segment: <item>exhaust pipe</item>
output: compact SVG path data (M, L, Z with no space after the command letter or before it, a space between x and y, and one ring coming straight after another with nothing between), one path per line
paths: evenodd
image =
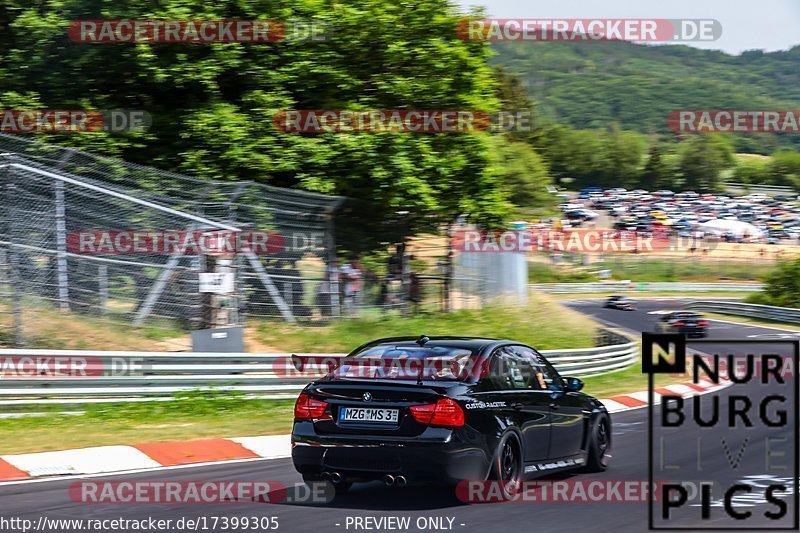
M407 482L407 480L405 476L401 475L396 477L395 482L398 487L402 487L406 486Z
M329 472L322 472L320 477L324 480L328 480L331 479L331 473Z
M395 482L395 478L392 474L388 474L383 477L383 481L384 485L388 487L393 485Z
M334 472L330 474L330 478L333 483L336 484L341 483L343 480L343 476L338 472Z

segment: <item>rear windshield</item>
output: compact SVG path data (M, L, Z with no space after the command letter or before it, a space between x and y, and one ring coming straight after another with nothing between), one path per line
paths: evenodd
M332 372L334 377L367 379L432 380L465 380L471 371L474 360L472 350L439 346L434 347L378 345L343 360L341 365Z

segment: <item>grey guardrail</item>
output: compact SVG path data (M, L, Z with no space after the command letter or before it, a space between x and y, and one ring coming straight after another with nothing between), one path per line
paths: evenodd
M531 291L546 293L587 293L628 292L633 291L640 292L688 292L741 291L748 292L762 290L763 284L757 283L695 283L673 282L647 282L616 281L612 282L560 283L528 284Z
M778 307L772 306L731 301L713 300L697 300L689 302L684 306L687 308L702 311L779 321L789 323L795 323L800 324L800 309L794 308Z
M91 403L125 401L168 400L178 393L201 390L236 391L255 398L292 398L310 381L322 375L318 369L324 368L325 360L336 361L346 354L293 354L317 361L312 371L299 372L292 363L292 353L213 353L66 351L2 349L0 353L0 405L19 405L49 403ZM542 350L543 354L565 375L587 377L618 371L638 361L638 344L623 336L605 332L604 339L612 344L591 348L552 350ZM57 375L42 375L41 368L49 368L53 374L56 364L62 365ZM38 358L50 366L31 367ZM35 367L35 375L20 375Z

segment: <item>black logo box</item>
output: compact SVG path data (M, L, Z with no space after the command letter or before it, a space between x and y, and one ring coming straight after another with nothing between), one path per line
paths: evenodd
M648 491L648 529L656 531L766 531L778 531L782 530L795 531L800 530L800 464L798 454L800 447L800 380L797 379L798 367L800 360L800 340L776 339L699 339L688 341L683 334L665 334L642 332L642 363L643 373L648 373L648 479L650 488L654 486L653 471L653 417L654 395L654 373L682 373L686 371L686 342L701 344L722 344L745 345L757 344L788 345L793 346L794 382L794 448L795 452L794 463L795 467L794 478L794 508L793 506L794 522L792 526L783 526L771 528L742 526L736 527L728 525L719 528L709 527L654 527L654 510L653 491ZM661 352L670 354L675 359L671 361L661 358L657 362L653 361L654 342Z

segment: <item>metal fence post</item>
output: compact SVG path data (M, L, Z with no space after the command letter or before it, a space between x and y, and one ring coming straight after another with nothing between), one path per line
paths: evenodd
M2 198L5 208L3 212L6 216L2 226L5 232L2 236L7 243L0 264L6 271L5 280L10 290L13 339L13 346L17 348L24 347L23 320L21 302L21 294L17 253L14 246L15 237L14 224L15 216L14 212L16 195L13 184L9 178L0 189L3 194ZM1 176L8 178L12 170L5 166L0 169Z
M107 312L108 296L108 270L107 265L103 264L98 265L99 290L101 313L104 314Z
M24 346L23 321L21 301L20 284L17 255L14 249L10 246L8 251L10 258L9 264L10 270L10 275L9 277L12 289L12 305L13 325L15 336L15 347L20 348Z
M326 279L329 293L330 311L331 316L337 317L341 315L339 280L339 272L336 253L335 242L335 222L332 214L329 214L326 223L326 263L324 276Z
M57 268L58 284L59 304L62 311L69 310L69 293L68 270L67 264L65 207L64 182L60 180L55 180L55 212L56 232L57 256Z

